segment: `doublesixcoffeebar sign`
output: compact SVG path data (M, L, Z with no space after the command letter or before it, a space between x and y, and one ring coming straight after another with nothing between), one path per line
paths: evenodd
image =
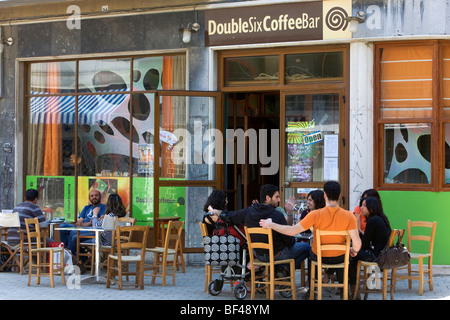
M326 0L317 1L267 5L211 10L205 12L206 28L206 46L264 43L296 41L349 38L351 34L348 29L348 22L344 19L351 14L351 0Z

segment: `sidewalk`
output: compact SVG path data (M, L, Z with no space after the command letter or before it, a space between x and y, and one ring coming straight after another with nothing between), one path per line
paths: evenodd
M169 277L165 288L161 286L161 278L157 278L155 284L151 285L151 277L145 277L145 287L143 291L132 287L126 287L119 291L116 284L107 290L105 284L82 282L79 288L74 287L75 283L74 277L66 277L67 285L62 285L60 277L55 277L55 288L50 288L50 282L48 278L41 278L41 285L35 285L36 278L32 277L31 286L27 286L28 274L20 275L14 272L0 272L0 300L123 300L199 300L204 301L233 300L236 304L241 301L236 299L228 284L224 284L222 291L218 296L212 296L204 291L204 266L194 266L186 266L186 273L176 272L176 285L172 286L172 281ZM418 296L418 281L413 281L413 288L408 290L408 281L399 281L394 296L394 300L450 300L450 267L434 266L434 291L429 291L428 283L424 287L424 296ZM322 300L340 300L338 295L325 293ZM381 300L381 294L369 294L368 300ZM276 293L274 299L282 301L291 301ZM265 300L265 294L256 294L256 300ZM250 302L250 293L243 301ZM300 293L297 300L303 300ZM84 278L90 274L87 273L80 277ZM217 275L213 275L213 279L217 279ZM296 273L297 284L299 277ZM388 300L391 297L388 292ZM101 274L105 274L104 269Z

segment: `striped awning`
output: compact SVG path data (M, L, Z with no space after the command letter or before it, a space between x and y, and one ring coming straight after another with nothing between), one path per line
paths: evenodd
M75 124L75 96L45 96L41 95L30 98L30 122L34 124L43 123L52 123ZM129 94L108 94L106 95L82 95L78 96L78 124L87 124L92 125L102 121L109 123L112 119L111 116L120 105L129 98Z

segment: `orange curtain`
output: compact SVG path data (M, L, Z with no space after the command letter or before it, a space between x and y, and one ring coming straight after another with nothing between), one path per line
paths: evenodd
M58 110L55 114L48 114L45 118L46 120L44 132L44 170L43 174L47 176L55 176L62 175L62 128L59 120ZM59 93L60 83L60 79L59 62L48 63L47 80L47 88L49 89L49 93Z
M432 86L433 81L432 76L433 58L434 52L433 46L395 46L383 48L381 59L380 72L380 97L381 117L387 118L431 117L433 89Z
M162 103L161 124L162 130L173 132L174 128L174 118L173 101L172 97L164 96L162 98ZM175 176L175 165L172 160L171 154L172 152L169 148L168 144L164 142L161 142L161 156L162 162L161 173L161 177L171 178ZM163 63L162 82L163 90L171 90L173 85L173 59L169 56L165 56L163 59Z

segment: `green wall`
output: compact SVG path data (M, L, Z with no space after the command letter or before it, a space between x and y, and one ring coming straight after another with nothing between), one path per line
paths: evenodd
M450 253L448 249L450 245L450 192L436 192L414 191L379 191L382 202L384 211L388 217L392 228L401 229L406 229L407 224L407 220L416 221L437 221L433 260L433 265L450 265ZM412 252L423 252L424 247L419 245L418 251L412 242ZM402 242L407 245L406 232ZM412 261L417 264L417 259Z

